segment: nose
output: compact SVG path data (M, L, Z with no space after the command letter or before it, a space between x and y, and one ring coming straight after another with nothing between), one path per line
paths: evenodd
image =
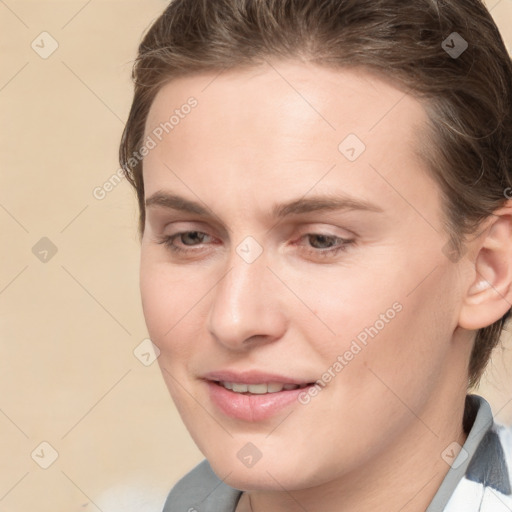
M245 351L254 346L275 341L282 337L287 327L287 320L284 305L281 300L282 288L272 272L267 267L265 252L255 261L247 263L234 250L227 272L214 288L208 319L208 329L217 342L231 350L240 351Z

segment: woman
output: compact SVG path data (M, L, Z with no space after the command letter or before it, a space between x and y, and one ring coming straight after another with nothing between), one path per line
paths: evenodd
M185 424L206 459L174 486L164 511L425 511L512 511L510 430L495 424L486 400L466 393L479 379L509 315L512 298L512 149L512 64L488 10L478 1L384 0L174 0L144 36L134 68L135 95L120 149L121 164L137 193L140 209L142 303L150 338L159 349L162 374Z

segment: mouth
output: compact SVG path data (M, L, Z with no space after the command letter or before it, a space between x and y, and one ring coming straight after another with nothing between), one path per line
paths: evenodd
M222 415L247 422L259 422L270 418L293 407L298 407L301 403L300 398L302 394L307 392L314 383L289 383L278 382L244 383L220 380L204 380L208 387L210 401Z
M211 382L233 392L248 395L258 395L276 393L298 389L302 389L314 383L309 383L297 384L276 382L251 384L222 381L213 380Z

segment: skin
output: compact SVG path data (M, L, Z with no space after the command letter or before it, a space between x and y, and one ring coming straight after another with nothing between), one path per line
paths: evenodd
M192 95L199 103L144 159L144 183L147 200L159 191L180 196L208 208L207 216L154 205L149 206L142 242L140 283L143 309L150 337L161 352L159 362L165 382L189 432L217 475L229 485L245 491L236 510L346 512L359 510L424 512L450 467L440 455L454 441L462 445L467 437L461 428L469 358L475 330L500 318L510 301L510 207L491 219L471 243L465 257L455 262L446 257L440 192L415 150L427 117L420 102L365 70L333 70L293 61L281 61L251 69L199 74L171 81L158 92L146 122L147 135ZM306 405L297 403L263 422L246 422L224 416L210 400L201 374L218 369L260 369L314 382L324 374L364 328L372 325L397 302L403 309ZM327 194L346 195L372 203L379 211L349 210L313 211L278 219L271 215L275 204ZM357 134L367 149L352 163L337 148L348 134ZM264 249L255 261L247 264L235 249L249 235ZM236 454L249 441L263 454L254 467L246 468ZM171 242L187 252L174 252L160 240L184 231ZM341 243L337 237L354 241L335 254L324 251ZM482 290L476 286L483 278L493 286Z

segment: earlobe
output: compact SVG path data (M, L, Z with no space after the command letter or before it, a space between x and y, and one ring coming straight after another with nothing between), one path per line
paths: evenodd
M512 201L509 201L506 206L496 211L490 219L489 225L480 237L471 243L476 244L476 256L474 264L473 280L469 285L460 310L459 319L459 324L463 329L475 330L489 326L501 318L512 306Z

